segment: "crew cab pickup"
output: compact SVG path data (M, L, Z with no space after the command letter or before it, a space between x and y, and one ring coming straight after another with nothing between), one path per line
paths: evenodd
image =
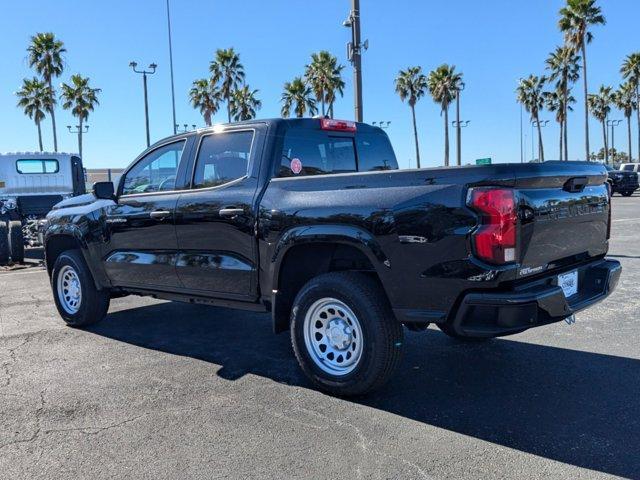
M274 332L290 331L294 352L304 373L320 388L339 395L364 394L384 384L398 363L403 342L403 326L419 331L434 323L447 335L460 339L481 339L511 334L562 320L606 297L615 287L622 269L617 261L606 258L610 228L610 204L604 166L579 161L400 170L385 131L368 125L324 118L263 120L217 126L167 138L146 149L124 172L118 184L96 183L91 194L62 201L49 213L46 234L46 260L55 302L62 318L71 326L84 327L105 317L111 297L133 294L271 313Z

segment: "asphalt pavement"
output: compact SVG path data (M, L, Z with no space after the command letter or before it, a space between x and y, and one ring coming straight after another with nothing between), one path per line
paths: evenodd
M610 256L621 260L624 270L618 289L610 298L578 316L575 325L559 323L483 344L460 344L433 329L420 333L405 331L405 355L395 377L383 390L359 400L338 399L314 390L298 369L287 334L272 335L269 315L130 297L113 300L107 319L85 331L66 327L56 314L46 272L40 267L0 272L0 479L125 478L163 479L266 478L270 479L567 478L640 477L640 194L630 198L615 197Z

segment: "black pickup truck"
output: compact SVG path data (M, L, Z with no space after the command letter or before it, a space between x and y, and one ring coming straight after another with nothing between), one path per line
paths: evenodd
M48 216L45 257L57 308L67 324L81 328L105 317L111 297L130 294L258 311L271 311L274 332L290 330L294 352L305 374L320 388L340 395L363 394L385 383L398 363L403 341L403 326L418 331L433 323L446 334L459 339L481 339L521 332L529 328L560 321L606 297L615 287L622 269L618 261L606 259L610 227L610 207L606 171L602 165L577 162L549 162L542 164L503 164L442 169L400 170L390 143L383 130L364 124L328 119L273 119L218 126L167 138L150 147L125 170L116 188L110 183L95 184L93 193L60 202Z

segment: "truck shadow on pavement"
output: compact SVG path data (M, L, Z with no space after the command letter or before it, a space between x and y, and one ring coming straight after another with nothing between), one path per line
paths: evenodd
M420 333L405 332L404 359L395 376L384 389L362 399L336 400L354 402L468 436L557 461L610 474L640 479L640 360L525 343L507 339L497 339L484 344L460 344L433 329ZM272 335L269 315L210 307L164 303L111 313L103 322L90 328L93 333L145 348L198 359L221 366L218 375L230 381L247 374L260 375L281 383L312 388L298 369L287 334Z

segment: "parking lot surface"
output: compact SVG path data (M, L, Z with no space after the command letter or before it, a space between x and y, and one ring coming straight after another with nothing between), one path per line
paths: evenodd
M617 290L610 298L578 316L575 325L559 323L482 344L459 344L434 329L419 333L405 332L405 355L394 379L381 391L360 400L335 398L313 390L298 369L287 334L272 335L269 315L130 297L113 300L107 320L84 331L65 327L55 310L46 273L40 266L0 273L0 479L112 478L274 478L382 478L602 478L613 476L640 478L640 237L640 195L629 198L615 197L610 255L623 263L624 272Z

